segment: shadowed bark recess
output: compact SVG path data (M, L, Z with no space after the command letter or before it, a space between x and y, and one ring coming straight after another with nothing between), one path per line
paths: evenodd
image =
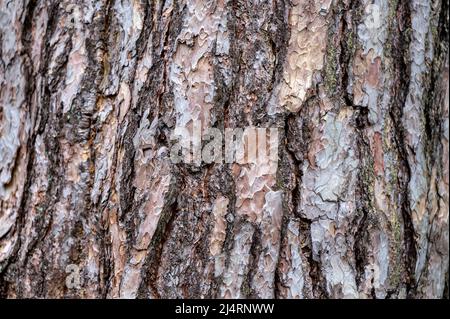
M66 1L0 1L0 298L448 298L449 240L449 112L449 7L444 0L240 0ZM267 147L276 154L248 164L242 161L175 161L170 156L177 142L174 138L179 128L194 132L198 122L201 135L216 128L224 138L223 158L228 130L242 128L276 129L276 139L263 132L252 144L250 137L235 135L236 142L243 141L245 156ZM199 146L209 145L206 137Z

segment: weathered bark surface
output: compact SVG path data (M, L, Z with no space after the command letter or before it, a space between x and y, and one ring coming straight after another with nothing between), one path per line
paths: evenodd
M74 1L0 0L0 297L187 298L191 297L236 298L448 298L449 238L449 175L448 2L443 0L160 0L138 1L124 0ZM223 129L250 126L279 128L277 172L265 172L257 165L217 163L197 165L171 162L168 155L175 127L189 126L193 120L201 120L204 126ZM66 285L75 265L81 274L80 287Z

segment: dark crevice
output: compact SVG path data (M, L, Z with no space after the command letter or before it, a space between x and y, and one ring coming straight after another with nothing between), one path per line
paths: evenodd
M445 179L442 159L444 151L441 139L444 134L443 121L442 116L446 95L443 76L448 60L449 22L449 5L448 1L442 1L440 9L432 16L431 29L431 33L433 37L430 44L433 45L433 59L429 62L431 66L425 77L425 86L423 104L424 131L425 135L424 143L424 147L428 176L431 180L432 171L437 167L437 176L435 182L435 190L439 189L439 179ZM427 233L427 239L428 245L425 260L427 264L430 263L430 255L432 247L432 243L440 239L430 237L436 234L434 228L437 215L434 215ZM421 270L417 275L416 281L420 287L422 283L430 277L429 269L426 268ZM428 189L427 196L427 204L431 201L430 196L437 196L436 204L437 206L437 211L441 211L441 196L438 190L436 194L430 194ZM437 28L436 32L433 32L433 28Z
M153 65L149 71L148 76L141 90L153 94L140 94L137 103L137 112L142 115L147 108L151 110L148 120L152 122L157 115L161 120L156 136L158 145L170 147L170 124L162 121L171 110L166 109L173 105L172 93L164 91L164 87L170 86L167 73L169 60L168 58L176 47L176 40L181 28L185 10L180 10L179 4L175 3L171 15L165 18L167 24L165 33L154 21L161 21L164 5L164 0L157 9L153 2L146 11L145 28L139 40L140 56L144 54L146 45L152 45ZM166 243L170 238L174 225L175 220L179 214L180 209L178 199L183 183L180 169L177 165L172 171L174 178L171 182L170 190L165 197L163 210L159 219L157 227L150 243L144 265L141 270L141 276L142 280L138 289L137 298L161 297L156 283L158 279L162 257L162 252ZM153 42L148 42L149 34L152 33ZM134 207L138 207L143 203L137 203ZM130 243L135 241L134 237L130 239ZM130 229L136 228L130 224ZM137 210L133 208L131 212Z
M351 0L349 4L343 8L343 11L341 19L341 27L340 34L342 35L340 42L339 67L341 71L341 77L340 81L341 93L345 102L347 106L353 105L353 96L349 93L348 88L350 80L349 70L351 66L352 59L354 54L354 47L351 46L356 40L356 28L355 24L359 18L354 15L346 15L350 12L356 8L360 8L360 0ZM348 19L353 19L349 22Z
M356 282L358 287L363 283L365 276L365 266L370 263L370 253L366 249L373 246L370 241L370 228L378 227L378 223L375 217L376 215L373 208L373 200L375 195L373 194L374 182L374 162L369 142L367 138L367 133L365 129L369 126L368 113L368 108L356 107L356 114L355 125L356 131L357 149L359 161L358 175L355 198L356 208L356 216L353 222L354 235L354 253L356 273Z
M33 22L33 18L38 2L37 0L31 0L28 4L25 11L25 16L23 21L22 38L22 42L23 48L25 52L24 52L30 59L30 63L31 61L31 56L30 54L31 50L33 31L32 33Z
M295 154L295 150L290 148L289 145L290 138L298 133L296 125L296 121L299 115L294 113L287 113L284 118L284 126L282 132L279 137L278 145L281 150L279 157L279 167L277 171L277 179L278 187L284 192L283 201L283 213L280 234L281 242L279 248L277 265L275 270L274 279L274 296L277 300L280 296L280 290L279 288L283 286L281 270L281 256L283 249L283 240L285 237L287 232L287 228L291 218L297 214L297 208L299 204L299 187L301 183L302 176L300 168L302 163L297 158ZM301 142L308 139L298 139L297 142ZM284 58L285 51L283 55Z
M404 260L406 272L405 284L408 298L414 296L416 287L414 273L417 256L416 247L414 226L412 221L409 194L409 184L411 176L411 171L408 160L408 155L407 146L405 142L406 133L402 123L403 111L409 88L410 78L409 47L411 40L409 31L411 28L411 14L408 0L399 0L397 7L397 19L394 20L393 28L390 33L392 37L392 41L393 75L393 84L391 88L392 96L391 107L389 113L391 119L393 123L393 128L394 132L393 137L398 153L400 161L400 172L398 175L398 188L401 193L401 201L399 205L401 210L401 215L403 220L404 252Z
M252 290L254 278L257 273L258 269L258 262L260 257L262 253L262 233L260 227L255 227L255 231L253 233L252 239L252 243L250 248L250 252L247 275L241 287L241 292L244 298L253 299L258 298L258 292L253 289Z
M304 217L298 210L300 206L300 186L302 182L302 173L301 169L303 161L307 160L307 156L313 128L313 124L310 119L310 111L315 105L316 100L313 96L305 102L299 113L295 114L291 113L286 117L284 130L286 135L286 154L290 159L291 164L289 168L296 178L294 187L290 190L292 209L293 209L292 216L299 219L301 241L306 243L301 249L302 256L306 257L309 265L309 276L311 279L313 298L327 298L328 296L325 285L326 282L323 276L322 268L320 260L316 260L313 255L311 232L311 225L312 221ZM287 217L283 223L287 223Z
M31 238L25 255L25 259L20 261L18 252L22 249L22 230L24 226L30 192L25 191L20 203L16 225L16 231L18 234L18 238L10 258L2 266L0 277L4 282L17 281L12 287L15 287L15 293L17 297L22 296L23 287L20 279L23 275L24 267L27 263L35 248L39 245L43 245L43 241L47 234L52 220L52 200L57 192L58 186L54 186L57 181L51 177L59 175L56 171L59 167L57 156L58 152L58 146L48 140L54 134L54 130L50 129L50 132L45 135L44 141L50 162L48 176L49 174L48 186L44 201L42 205L38 207L40 215L36 217L36 221L33 226L37 231L37 235L33 238ZM45 132L50 116L49 111L50 107L49 102L51 92L48 85L44 85L44 94L43 94L38 111L37 120L35 124L40 124L36 130L31 130L32 134L28 139L26 147L30 150L28 161L26 166L27 174L24 186L25 190L29 190L34 178L33 169L35 158L34 146L37 135ZM33 16L37 6L37 2L32 0L26 10L22 42L25 52L27 66L25 69L27 80L26 92L25 95L29 99L27 105L31 105L31 101L35 87L33 67L30 60L31 50L31 33ZM45 76L49 64L51 53L48 43L56 28L58 17L60 13L58 9L58 2L49 6L49 20L43 42L47 44L42 48L43 63L39 72ZM37 291L43 291L43 283L37 285ZM8 279L4 278L8 270Z

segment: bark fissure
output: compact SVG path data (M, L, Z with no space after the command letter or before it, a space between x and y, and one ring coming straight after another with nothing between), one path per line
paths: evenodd
M408 296L414 295L415 286L414 271L416 260L416 252L415 235L408 198L409 198L408 187L410 180L411 173L409 164L407 158L406 146L404 142L405 136L403 125L400 120L403 114L403 106L405 103L409 87L409 65L406 60L409 53L410 36L408 31L411 27L410 14L409 5L407 1L398 1L397 8L398 15L397 17L398 21L394 22L394 29L392 33L394 68L395 66L394 79L395 86L392 88L393 98L390 114L394 127L396 133L393 137L398 150L401 165L401 169L398 178L399 188L402 192L399 205L401 209L401 214L403 221L403 231L405 240L404 245L404 257L407 278L405 278Z

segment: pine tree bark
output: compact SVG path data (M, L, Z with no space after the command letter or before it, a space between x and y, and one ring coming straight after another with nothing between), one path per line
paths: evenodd
M448 298L449 240L449 175L448 2L440 0L207 0L124 0L74 1L0 0L0 296L10 298L202 298ZM168 156L175 126L188 126L192 120L201 120L204 125L220 129L255 126L279 129L277 173L261 173L258 166L223 163L200 164L173 163Z

